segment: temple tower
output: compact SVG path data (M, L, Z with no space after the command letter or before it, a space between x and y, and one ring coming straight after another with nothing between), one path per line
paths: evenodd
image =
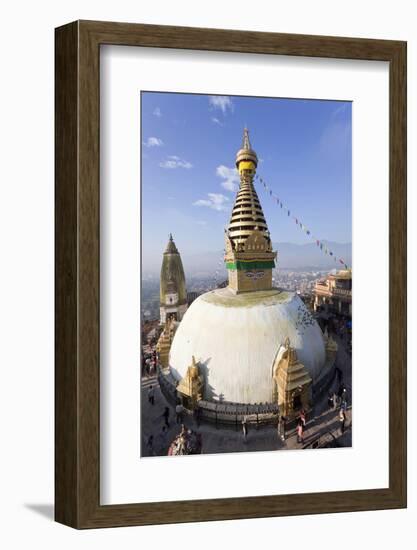
M240 187L236 197L229 226L225 233L225 261L228 272L229 288L237 294L243 292L272 289L272 270L275 266L276 253L272 249L272 245L268 228L253 182L255 176L258 160L256 153L251 147L248 130L244 129L242 148L236 154L236 164L240 177Z
M181 257L171 234L170 234L167 246L163 256L160 279L160 323L165 324L169 317L170 318L180 322L187 308L187 296L185 278Z

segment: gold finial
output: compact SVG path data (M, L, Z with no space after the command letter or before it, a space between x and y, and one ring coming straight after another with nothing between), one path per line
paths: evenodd
M246 163L253 163L253 170L257 170L256 169L258 162L256 152L252 148L249 137L249 132L247 127L245 127L243 133L242 146L237 153L236 158L236 167L239 168L239 164L243 161Z
M249 132L247 127L245 125L243 136L242 149L249 150L251 150L251 146L249 136Z

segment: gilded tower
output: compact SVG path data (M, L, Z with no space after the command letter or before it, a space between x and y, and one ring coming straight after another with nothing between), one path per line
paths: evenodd
M170 234L168 243L163 256L160 279L160 323L163 324L170 318L180 322L187 308L187 296L185 278L181 257L171 234Z
M225 260L228 273L229 288L237 293L272 289L272 270L275 266L276 253L272 249L270 235L262 209L253 182L255 176L258 160L256 153L251 147L248 130L244 129L242 148L236 154L236 165L240 178L240 187L236 197L230 222L225 234Z

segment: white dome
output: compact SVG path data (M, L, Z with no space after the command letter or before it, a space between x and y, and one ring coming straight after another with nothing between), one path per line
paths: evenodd
M274 361L280 348L288 336L292 347L296 349L299 360L305 365L313 379L313 384L325 365L325 351L323 335L317 323L311 316L301 299L294 293L276 289L235 295L230 289L224 288L203 294L194 301L187 311L176 332L170 351L169 363L173 375L179 380L184 376L193 356L199 362L206 381L205 398L241 403L252 403L271 402L273 398L274 383L272 377L272 372Z

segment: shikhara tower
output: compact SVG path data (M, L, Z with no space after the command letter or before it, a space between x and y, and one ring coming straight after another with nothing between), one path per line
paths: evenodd
M160 279L160 323L163 324L169 319L177 321L181 320L187 308L187 295L185 277L181 257L171 234L170 235L163 257Z
M228 272L229 288L236 293L261 290L270 290L272 286L272 270L275 266L276 252L273 251L269 230L253 182L255 176L258 160L256 153L252 148L250 143L248 129L244 129L242 148L236 154L236 164L240 177L240 187L236 197L229 226L225 234L225 261Z

